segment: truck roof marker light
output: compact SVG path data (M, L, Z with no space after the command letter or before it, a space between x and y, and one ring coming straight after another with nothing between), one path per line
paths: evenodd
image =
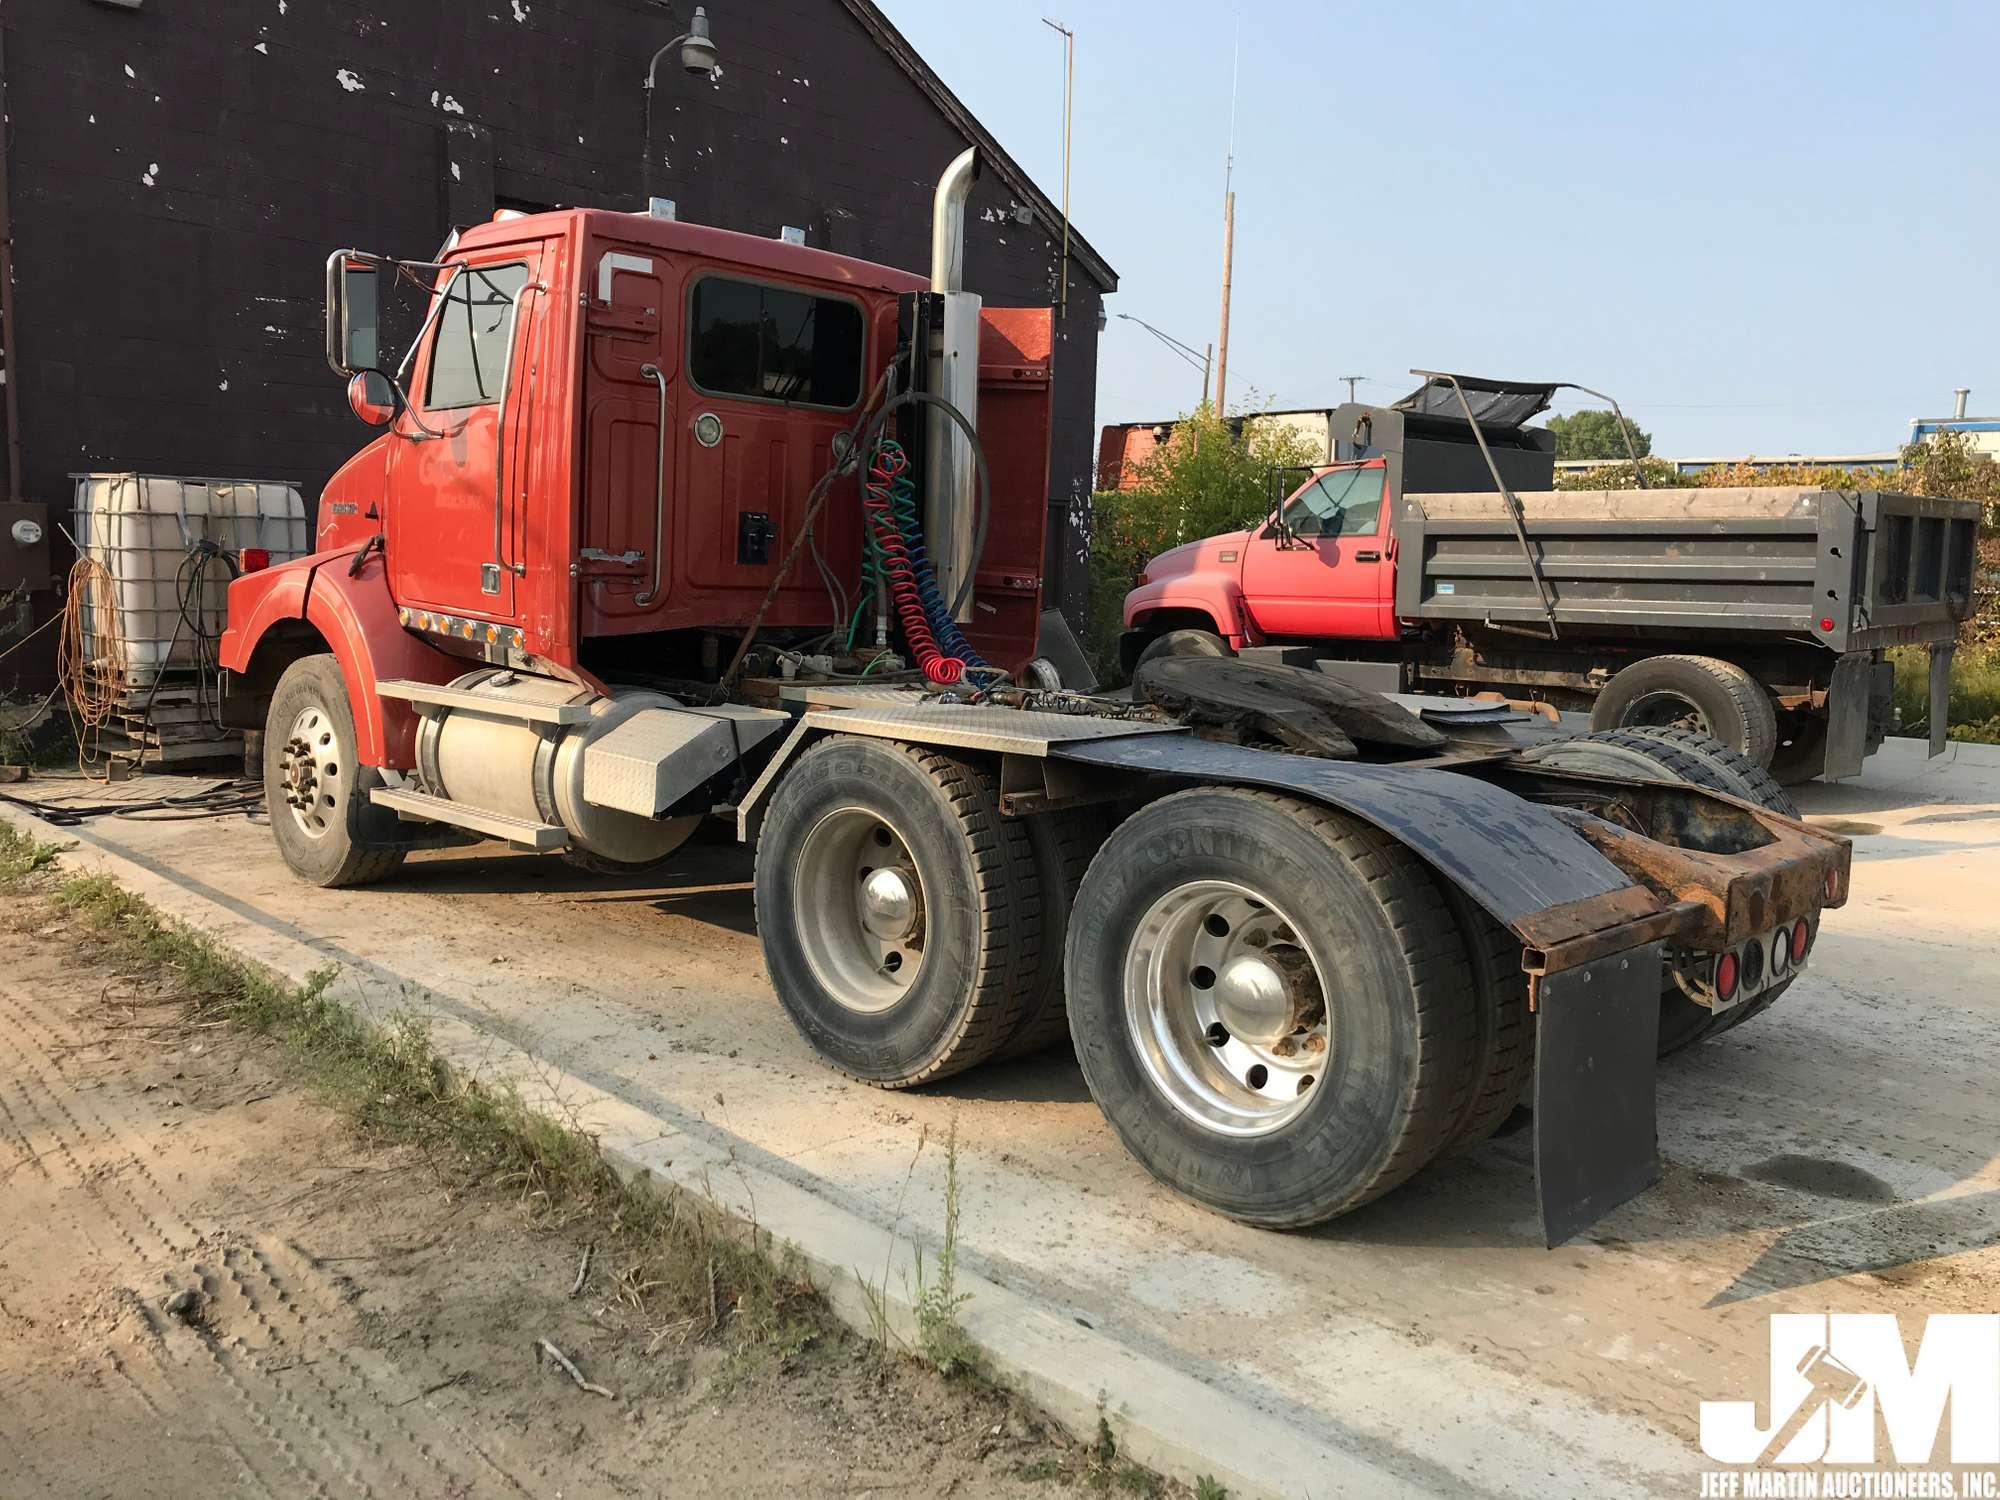
M1718 997L1726 1002L1734 996L1738 986L1739 966L1736 954L1723 952L1716 960L1714 974L1714 986Z

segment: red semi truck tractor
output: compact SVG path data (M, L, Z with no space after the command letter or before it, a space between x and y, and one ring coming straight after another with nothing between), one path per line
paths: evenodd
M1574 1233L1656 1179L1653 1060L1769 1004L1807 963L1823 909L1846 899L1849 846L1744 793L1724 749L1555 740L1507 710L1413 711L1314 673L1221 660L1160 663L1136 700L1063 690L1036 654L1055 328L1050 308L988 309L961 282L969 151L939 181L928 275L718 229L605 210L510 216L462 232L422 263L339 249L328 260L328 353L358 416L382 430L325 487L314 554L235 581L221 650L234 722L260 731L272 832L288 866L315 887L394 880L412 852L485 840L616 869L663 862L709 817L755 843L755 915L774 991L813 1051L859 1081L898 1089L1072 1039L1091 1093L1135 1157L1169 1186L1244 1222L1286 1228L1324 1220L1387 1191L1442 1154L1474 1148L1532 1096L1542 1212L1552 1241ZM422 300L407 351L386 350L378 311L399 284Z
M1589 712L1596 730L1670 728L1716 737L1787 783L1856 774L1893 723L1891 646L1929 648L1932 754L1943 748L1951 650L1972 604L1977 502L1803 487L1556 492L1552 434L1528 424L1562 387L1433 373L1416 393L1388 408L1349 403L1331 417L1334 462L1312 469L1261 525L1176 548L1152 560L1124 603L1124 666L1162 654L1244 652L1308 665L1377 691L1492 695Z

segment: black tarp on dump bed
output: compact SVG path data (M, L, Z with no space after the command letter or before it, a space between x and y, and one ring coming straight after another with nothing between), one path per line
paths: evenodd
M1460 375L1453 377L1464 394L1464 405L1449 379L1432 378L1414 392L1393 404L1393 410L1463 421L1467 405L1489 441L1499 434L1511 433L1548 408L1560 383L1542 384Z

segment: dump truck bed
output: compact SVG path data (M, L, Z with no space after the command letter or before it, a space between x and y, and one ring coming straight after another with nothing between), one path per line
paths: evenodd
M1396 512L1396 612L1406 620L1546 625L1548 617L1533 574L1537 565L1552 599L1555 626L1589 631L1727 630L1738 634L1807 637L1839 653L1951 640L1970 609L1978 504L1892 493L1772 488L1516 492L1535 564L1531 565L1503 495L1489 491L1404 494Z

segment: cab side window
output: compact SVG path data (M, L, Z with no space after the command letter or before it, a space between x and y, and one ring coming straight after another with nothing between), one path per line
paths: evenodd
M1381 467L1335 471L1321 476L1297 492L1284 508L1284 520L1294 535L1305 538L1374 535L1379 529L1386 471Z
M703 276L693 287L689 321L689 371L695 385L708 394L844 409L853 406L861 395L864 325L860 308L854 302L795 289L719 276Z
M503 398L517 304L529 272L525 264L459 267L444 291L433 342L424 405L430 411L460 409L499 402Z

